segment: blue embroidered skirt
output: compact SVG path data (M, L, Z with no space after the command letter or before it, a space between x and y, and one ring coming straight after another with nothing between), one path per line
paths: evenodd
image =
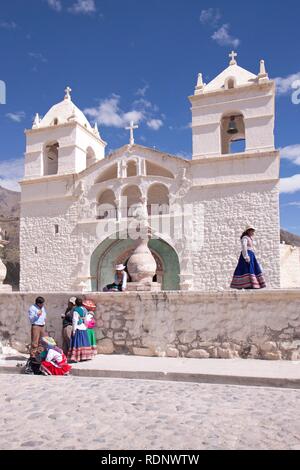
M85 330L78 330L77 328L75 335L71 337L70 348L68 352L68 359L71 361L75 361L77 362L92 359L93 355L92 348L89 341L87 331Z
M246 262L242 253L241 255L231 283L231 288L236 289L258 289L265 288L266 286L265 280L260 266L253 251L248 250L248 254L250 258L250 263Z

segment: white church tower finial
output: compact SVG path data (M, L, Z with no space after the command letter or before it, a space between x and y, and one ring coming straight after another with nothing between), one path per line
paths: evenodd
M236 65L237 63L238 62L234 59L236 58L238 54L234 51L232 51L229 55L230 59L231 57L230 65Z
M130 124L130 126L125 128L125 129L130 131L130 145L134 145L135 142L134 137L134 130L139 128L139 126L138 125L134 125L134 121L131 121Z
M64 99L70 101L71 101L71 94L72 90L68 85L65 90L66 95L65 95Z
M96 136L99 137L100 137L100 135L97 122L95 122L93 131Z
M200 94L203 92L204 86L202 73L199 73L198 75L197 84L195 90L195 95Z
M260 71L258 75L258 79L260 83L263 81L267 81L269 79L268 74L266 71L265 62L266 61L262 60L260 62Z
M36 113L33 124L32 128L34 129L39 128L40 124L40 117L38 113Z

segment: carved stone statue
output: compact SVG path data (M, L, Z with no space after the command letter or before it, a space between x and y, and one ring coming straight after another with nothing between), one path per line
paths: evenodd
M138 239L136 248L128 261L127 267L132 280L133 281L131 287L135 286L135 290L152 290L154 284L152 281L157 269L156 262L148 246L150 234L148 219L148 215L145 198L141 198L140 202L134 210L133 215L137 222L141 235ZM161 289L156 284L155 287Z

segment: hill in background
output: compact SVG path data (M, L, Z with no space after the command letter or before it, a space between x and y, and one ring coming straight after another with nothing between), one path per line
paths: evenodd
M7 276L5 283L12 285L14 290L18 290L19 285L20 261L19 250L20 215L20 193L5 189L0 186L0 225L3 230L7 232L10 242L3 251L1 257L7 268Z

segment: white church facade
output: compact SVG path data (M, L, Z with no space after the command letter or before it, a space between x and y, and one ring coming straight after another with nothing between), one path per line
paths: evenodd
M190 97L192 116L193 151L191 161L149 148L134 143L132 124L130 143L105 156L106 144L100 136L96 125L92 127L84 115L73 103L68 88L64 100L51 108L42 120L36 116L32 129L26 131L25 177L22 181L20 244L21 277L20 291L80 291L84 292L99 291L113 280L114 266L121 263L125 265L136 247L135 208L142 204L148 214L151 233L149 247L156 261L157 269L154 281L160 282L163 290L205 290L228 289L240 252L240 237L247 223L254 225L257 231L256 253L263 267L268 288L280 288L279 154L274 145L275 83L269 79L262 60L258 74L251 73L237 65L235 54L231 54L231 62L225 70L207 85L203 83L200 73L194 95Z

